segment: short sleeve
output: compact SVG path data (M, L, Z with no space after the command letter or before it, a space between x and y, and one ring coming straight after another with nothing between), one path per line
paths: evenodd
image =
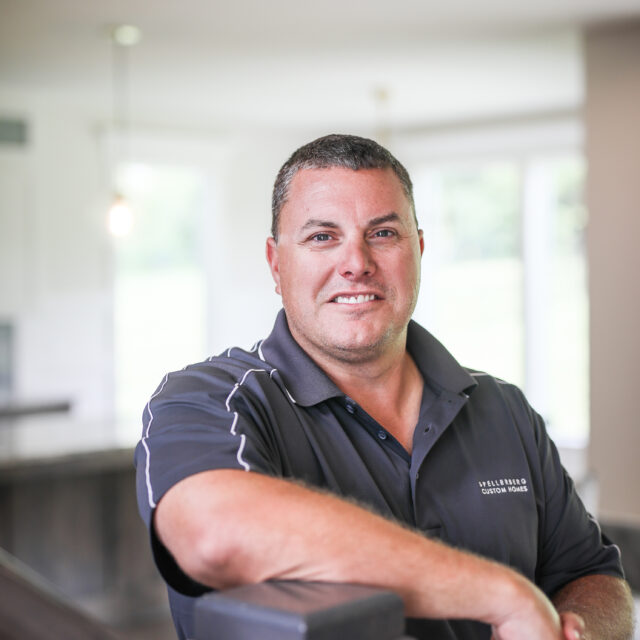
M279 476L278 457L269 443L269 427L256 407L251 384L246 384L248 376L262 376L267 384L273 385L266 370L223 369L212 363L203 363L166 375L143 411L143 433L135 452L137 495L140 514L150 532L152 549L157 566L166 581L178 591L194 596L206 590L182 573L169 553L155 536L152 523L155 507L164 494L173 486L187 477L205 471L219 469L237 469Z
M538 489L540 493L537 498L540 516L538 561L536 569L536 582L547 595L552 595L568 582L589 574L602 574L623 577L619 549L604 536L595 518L587 512L576 490L574 483L562 466L556 446L547 434L542 418L527 405L534 427L539 467Z

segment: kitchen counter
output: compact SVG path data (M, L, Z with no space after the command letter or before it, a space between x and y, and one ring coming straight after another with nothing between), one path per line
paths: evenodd
M9 474L50 473L56 470L61 473L68 473L126 466L131 468L133 464L133 449L139 436L139 431L134 431L130 425L121 425L108 421L93 421L77 419L66 413L44 413L0 418L0 480Z

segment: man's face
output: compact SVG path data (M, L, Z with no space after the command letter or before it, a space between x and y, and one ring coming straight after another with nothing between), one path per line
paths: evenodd
M410 204L397 177L391 170L372 169L355 171L345 168L299 170L291 182L287 200L280 213L278 243L270 237L267 242L267 257L276 286L276 291L281 294L290 329L295 339L314 359L322 361L327 358L348 362L365 362L378 358L392 349L405 350L406 328L416 303L420 277L420 260L423 249L422 231L417 231Z

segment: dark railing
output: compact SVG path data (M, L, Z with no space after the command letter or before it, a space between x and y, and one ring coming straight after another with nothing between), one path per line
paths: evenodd
M22 404L0 404L0 419L6 420L9 419L21 418L40 414L63 413L69 412L72 406L69 401L63 400L61 401L56 401Z
M195 607L196 640L412 640L403 634L404 626L403 602L394 592L359 585L324 583L284 582L261 583L209 594L201 597Z
M67 640L122 640L122 637L80 611L76 608L40 577L9 554L0 548L0 639L5 640L48 640L60 638Z

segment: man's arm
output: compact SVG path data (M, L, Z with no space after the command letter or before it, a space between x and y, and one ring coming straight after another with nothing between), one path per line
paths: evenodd
M492 625L495 637L501 640L558 640L562 638L559 616L547 598L534 585L511 569L488 560L451 548L330 494L318 492L287 481L242 471L218 470L200 473L180 481L158 503L154 523L158 536L186 573L203 584L216 588L275 579L361 583L395 590L404 599L406 614L414 617L475 619Z
M591 575L574 580L563 587L552 599L562 618L565 635L571 638L567 630L580 631L580 637L586 640L631 640L633 631L633 602L628 584L620 578L604 575Z

